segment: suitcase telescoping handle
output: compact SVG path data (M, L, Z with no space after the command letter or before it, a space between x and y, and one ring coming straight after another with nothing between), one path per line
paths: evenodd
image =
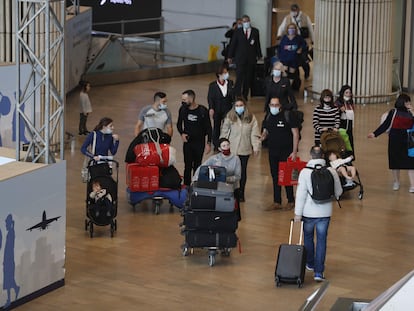
M290 244L292 244L292 236L294 224L295 223L294 219L291 219L290 226L289 243ZM300 234L299 241L297 245L302 245L303 235L303 221L300 221Z

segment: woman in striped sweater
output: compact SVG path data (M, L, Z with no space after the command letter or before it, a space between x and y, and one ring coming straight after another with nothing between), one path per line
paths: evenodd
M320 100L320 104L314 109L313 116L313 125L315 132L314 138L315 142L315 145L320 146L320 142L321 134L326 131L331 130L338 131L340 124L340 116L338 108L334 104L332 90L326 89L321 92Z

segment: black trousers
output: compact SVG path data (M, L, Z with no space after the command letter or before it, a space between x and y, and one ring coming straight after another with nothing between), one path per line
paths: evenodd
M252 64L248 63L249 64L236 64L236 80L234 88L236 96L242 96L246 99L248 98L249 90L250 90L253 83L254 78L255 74L255 70L256 64Z
M244 196L245 189L247 178L247 166L249 158L249 155L239 155L239 157L241 164L241 171L240 190L240 194Z
M188 186L191 184L192 176L195 172L197 168L201 165L202 161L203 153L204 153L205 145L204 139L200 139L200 141L188 142L183 143L184 166L184 185Z
M80 113L79 130L79 134L80 134L84 133L88 131L86 125L87 120L88 116L88 114Z
M274 202L275 203L280 203L282 202L281 193L281 186L278 185L278 180L279 162L285 161L287 160L287 156L275 155L270 155L269 153L269 163L273 182ZM289 203L293 203L294 199L293 186L285 186L286 194Z
M220 137L220 133L222 122L225 117L226 113L215 113L217 112L214 113L213 122L212 141L215 148L217 149L219 146L218 147L218 142Z

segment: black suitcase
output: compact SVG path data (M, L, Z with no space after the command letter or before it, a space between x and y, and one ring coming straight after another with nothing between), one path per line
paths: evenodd
M184 220L183 224L185 225L186 229L190 229L205 230L219 232L235 232L238 226L238 216L236 212L228 212L206 211L189 211L184 214Z
M303 222L301 222L299 244L292 244L292 235L294 220L291 220L289 239L289 244L281 244L279 248L275 272L275 283L278 288L282 283L290 283L297 284L299 288L303 286L305 273L306 257L306 250L302 244L303 230Z
M236 247L238 238L235 232L215 232L202 231L194 230L196 231L186 230L184 234L185 234L185 238L186 246L192 248L208 247L227 248L232 248Z

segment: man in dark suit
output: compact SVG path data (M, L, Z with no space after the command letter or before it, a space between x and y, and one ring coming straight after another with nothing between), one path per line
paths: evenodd
M236 66L236 75L235 92L236 96L242 96L247 99L254 77L256 64L258 59L262 58L262 55L259 36L259 29L250 26L250 17L245 14L242 18L243 27L236 29L233 35L231 43L229 47L228 59L229 63L235 62Z

